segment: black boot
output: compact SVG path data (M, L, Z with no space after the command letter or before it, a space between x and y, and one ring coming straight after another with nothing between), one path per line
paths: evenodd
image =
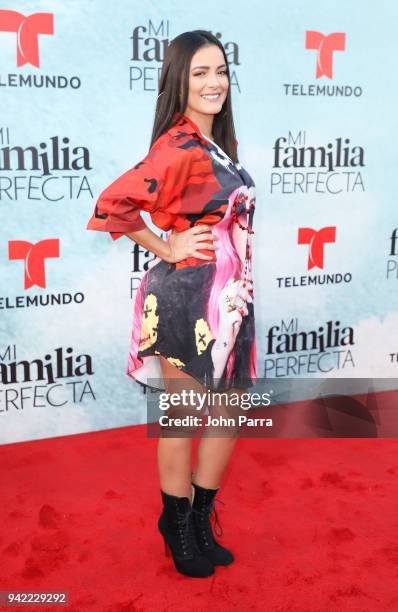
M213 510L215 515L215 531L218 524L220 531L217 535L222 535L222 531L214 505L215 501L222 501L214 498L219 489L207 489L199 486L192 482L194 490L194 495L192 505L194 527L196 537L200 551L211 561L213 565L228 565L234 561L232 553L217 542L214 536L210 520L210 516Z
M193 525L191 502L188 497L179 497L167 494L161 490L161 495L163 503L163 510L158 522L158 528L164 539L166 557L168 554L168 549L170 549L176 570L182 574L192 577L208 577L214 573L214 567L207 557L200 552L195 536Z

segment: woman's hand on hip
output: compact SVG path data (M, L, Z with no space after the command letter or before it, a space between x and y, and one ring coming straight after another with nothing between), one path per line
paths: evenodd
M172 231L168 241L169 253L165 259L168 263L175 263L183 260L189 257L194 257L205 260L213 260L213 258L198 251L198 249L216 250L218 247L212 243L219 239L211 232L211 226L203 224L199 224L181 232L176 232Z

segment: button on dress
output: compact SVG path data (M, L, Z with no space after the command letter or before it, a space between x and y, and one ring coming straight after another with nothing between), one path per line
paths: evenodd
M175 115L176 123L158 138L145 158L112 182L100 195L86 229L108 232L113 240L146 227L140 211L149 212L154 225L167 232L167 241L172 232L180 232L199 224L212 225L212 234L218 237L217 250L199 249L201 253L212 256L212 260L203 260L192 256L173 264L157 257L143 277L135 296L133 312L133 326L126 374L136 381L155 389L165 390L159 356L163 356L173 365L195 378L206 388L221 391L233 388L246 389L256 384L257 374L254 303L246 301L248 313L239 315L240 327L233 346L225 342L226 332L237 318L236 307L243 305L236 292L239 287L252 287L246 283L252 280L252 237L256 194L254 181L239 162L233 162L217 144L205 136L191 119L184 115L179 118Z

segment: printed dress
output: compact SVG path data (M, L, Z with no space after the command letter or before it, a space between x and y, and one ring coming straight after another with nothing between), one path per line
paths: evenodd
M147 227L139 212L149 212L154 225L167 232L167 241L172 232L180 232L198 224L208 224L216 237L217 250L199 249L201 253L212 256L212 261L189 257L176 263L169 263L157 257L144 275L135 296L133 319L127 374L137 382L155 389L165 389L159 355L181 370L189 374L209 389L221 391L233 388L245 389L255 385L257 376L255 325L253 301L246 301L247 313L239 317L240 326L232 349L216 350L217 342L236 316L236 305L243 305L235 296L238 286L247 287L247 282L252 280L252 249L253 219L256 195L254 181L240 163L235 163L212 141L204 136L196 124L183 114L175 124L158 138L145 158L114 181L100 195L86 229L109 232L113 240Z

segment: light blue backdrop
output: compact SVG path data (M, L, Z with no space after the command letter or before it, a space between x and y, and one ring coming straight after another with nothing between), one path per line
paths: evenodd
M105 1L33 2L19 0L2 6L2 11L17 11L26 17L35 13L53 14L54 35L38 35L40 66L17 66L17 35L3 27L8 14L0 14L0 99L1 105L0 222L0 373L0 443L5 443L98 430L145 422L145 395L125 373L131 332L133 293L148 257L140 253L137 271L132 241L124 237L114 243L107 234L85 230L99 192L116 177L140 160L148 150L161 61L133 59L133 30L140 26L160 41L197 28L219 32L229 52L235 44L235 57L229 56L234 77L233 104L241 160L257 184L254 245L255 304L259 373L270 377L278 373L267 343L269 328L297 322L296 331L311 332L331 321L353 329L353 344L328 351L326 359L332 377L396 378L398 372L397 257L391 250L391 237L398 224L396 212L396 172L397 94L396 71L398 6L392 1L370 5L357 2L235 1L226 8L225 2L204 0L188 5L184 2L141 3L127 0L110 3ZM348 169L360 177L361 185L345 187L347 168L336 168L337 194L313 190L284 193L270 184L274 172L325 172L320 168L274 169L274 148L277 138L305 133L305 146L326 146L340 138L363 150L364 166ZM14 151L10 169L5 164L5 147L36 147L38 152L49 151L54 137L67 138L72 159L74 146L87 148L86 168L52 170L46 177L41 169L32 170L29 154L25 153L25 167L19 167ZM24 260L8 259L11 241L27 241L33 244L50 239L59 240L59 257L45 259L45 287L24 288ZM304 48L307 30L327 34L345 32L345 50L333 52L333 78L315 78L317 51ZM34 359L55 365L55 350L71 348L76 368L79 355L89 355L92 373L59 377L52 382L36 380ZM297 244L299 227L319 228L336 226L336 243L325 245L323 268L307 269L308 246ZM317 365L318 349L279 354L278 376L326 376L321 371L308 369L311 359ZM277 279L339 273L349 275L350 283L292 287L279 286ZM357 87L360 96L308 95L311 85ZM70 304L26 306L27 298L62 294L77 296ZM31 78L65 76L66 87L39 87L20 83L21 75ZM19 366L17 382L8 381L12 362L31 362L31 381ZM295 84L298 95L286 94L286 86ZM288 370L288 365L296 367L301 356L303 370ZM140 59L147 46L140 40Z

